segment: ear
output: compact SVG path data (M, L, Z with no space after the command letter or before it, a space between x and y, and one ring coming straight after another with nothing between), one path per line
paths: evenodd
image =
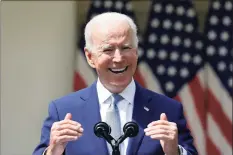
M138 61L139 53L138 55L139 49L137 47L135 51L136 53L137 59Z
M89 65L93 68L95 68L94 57L93 53L90 51L85 47L84 49L86 58Z

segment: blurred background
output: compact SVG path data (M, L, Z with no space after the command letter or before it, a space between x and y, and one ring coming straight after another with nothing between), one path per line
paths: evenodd
M96 74L87 64L83 54L83 24L96 14L107 11L115 11L124 13L133 18L138 26L140 39L139 50L139 60L138 69L134 78L145 87L159 93L164 94L179 101L183 104L189 127L195 139L195 143L200 155L232 155L232 93L233 57L233 0L227 0L134 0L82 0L77 1L4 1L0 3L1 37L1 79L1 155L30 155L35 147L39 142L41 128L43 121L47 115L48 105L52 100L89 85L96 79Z

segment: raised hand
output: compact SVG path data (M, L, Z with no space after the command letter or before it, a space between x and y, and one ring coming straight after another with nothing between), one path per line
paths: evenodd
M50 144L47 151L46 155L62 155L68 142L77 140L78 138L82 136L84 130L83 129L80 123L76 122L72 120L72 115L69 113L67 113L64 119L64 120L58 122L54 122L51 128L50 139Z
M144 131L145 131L146 136L150 136L152 139L156 139L159 140L165 154L168 155L178 155L178 131L176 123L172 122L169 122L165 113L162 113L160 116L160 120L151 122Z

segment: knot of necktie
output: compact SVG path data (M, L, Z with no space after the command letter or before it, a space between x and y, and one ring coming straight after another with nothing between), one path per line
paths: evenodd
M124 98L120 95L118 94L114 94L112 95L113 97L113 101L114 105L116 105Z

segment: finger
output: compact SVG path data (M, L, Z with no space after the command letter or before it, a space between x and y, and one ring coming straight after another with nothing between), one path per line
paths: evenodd
M157 129L159 130L151 130L147 132L145 132L146 137L147 136L150 136L156 134L169 134L167 130L161 129Z
M51 128L51 131L57 130L59 127L59 122L54 122Z
M169 122L170 125L176 127L177 127L177 124L173 122Z
M167 117L165 113L162 113L160 116L160 120L163 120L168 121Z
M68 129L65 129L61 130L57 132L57 136L61 136L65 135L72 136L77 136L80 134L78 132L73 130Z
M173 130L167 130L163 129L160 129L156 130L151 130L147 132L144 133L146 134L144 135L149 136L157 134L171 135L175 135L177 133Z
M72 118L72 117L71 113L67 113L64 119L65 120L71 120Z
M167 135L161 134L154 134L156 135L151 135L150 138L154 139L167 141L171 140L171 137Z
M62 130L67 129L79 132L80 133L82 133L84 130L81 125L81 124L76 125L68 124L61 124L63 125L59 125L55 130L61 131Z
M65 129L70 129L76 131L78 131L81 126L81 124L72 122L57 122L53 123L51 130L52 131L57 131ZM74 124L71 124L72 123Z
M78 139L80 137L76 136L72 136L64 135L62 136L57 136L54 140L55 143L65 143L70 141L74 141Z
M68 124L79 126L80 126L82 125L78 122L71 120L63 120L58 122L59 125Z
M147 127L149 127L157 125L171 125L177 127L177 124L173 122L171 122L164 120L157 120L159 121L154 121L150 123L149 123Z
M60 131L55 131L51 132L51 136L50 139L55 139L59 137L65 136L69 136L80 137L84 134L82 133L78 133L80 132L69 130L62 130Z
M151 126L143 130L146 132L148 132L152 130L161 130L159 129L168 130L173 130L174 127L173 126L165 125L158 125L154 126Z
M149 127L157 125L169 125L169 122L164 120L157 120L159 121L154 121L150 123L149 123L147 127Z

